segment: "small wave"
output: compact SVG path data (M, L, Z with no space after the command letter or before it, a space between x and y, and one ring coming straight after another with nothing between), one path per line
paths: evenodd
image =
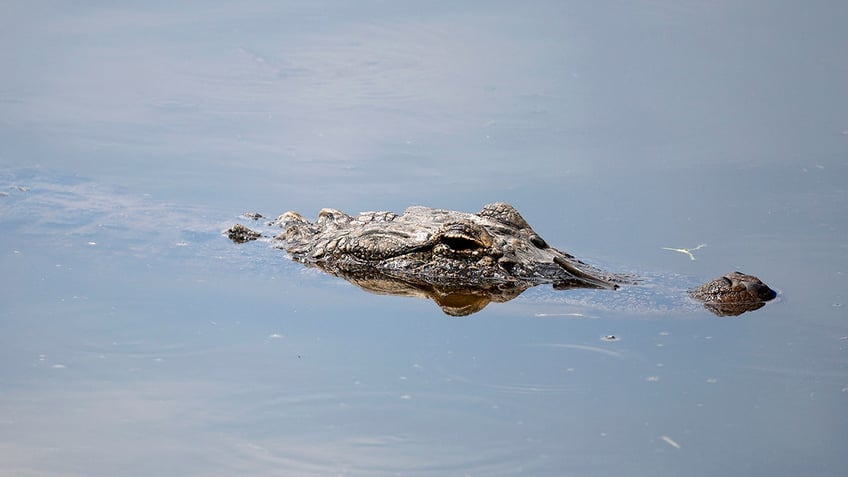
M264 474L273 469L283 475L363 475L374 476L397 475L513 475L521 469L532 469L538 454L535 445L501 431L504 419L494 401L466 394L424 393L411 392L404 394L383 391L353 390L347 388L318 393L293 394L272 398L248 409L238 420L252 428L266 428L268 432L253 432L252 438L234 439L229 445L236 450L236 458L226 463L236 473ZM461 429L456 426L457 422L463 422Z

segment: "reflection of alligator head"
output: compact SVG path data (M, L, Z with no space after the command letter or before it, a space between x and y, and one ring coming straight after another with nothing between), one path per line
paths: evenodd
M275 246L286 249L293 259L346 279L369 291L384 294L428 296L438 303L446 313L459 316L479 311L491 301L508 301L532 286L549 283L556 289L583 288L615 289L620 284L635 282L631 277L604 272L548 245L530 226L512 206L504 203L487 204L478 214L474 214L413 206L400 215L389 212L365 212L353 217L334 209L322 209L313 224L295 212L286 212L270 224L284 228L284 232L271 239ZM741 293L725 293L717 280L693 292L692 296L705 303L740 304ZM226 231L229 237L236 243L257 239L261 235L239 224ZM765 299L758 297L756 310ZM731 284L724 288L739 287Z

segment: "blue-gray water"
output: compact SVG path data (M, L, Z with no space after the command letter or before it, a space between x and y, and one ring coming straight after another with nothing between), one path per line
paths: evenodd
M844 475L848 464L848 286L848 64L845 2L249 2L157 2L120 7L96 2L14 2L5 6L0 31L0 383L0 474L13 476L284 475L301 476ZM449 318L428 300L370 295L343 281L301 267L261 242L236 247L219 233L250 209L273 215L293 208L312 218L320 208L400 211L413 203L473 212L495 200L513 203L548 242L606 268L653 277L640 291L560 293L542 287L466 318ZM674 299L685 287L735 269L758 275L781 292L780 299L755 312L723 319ZM697 261L661 247L693 248Z

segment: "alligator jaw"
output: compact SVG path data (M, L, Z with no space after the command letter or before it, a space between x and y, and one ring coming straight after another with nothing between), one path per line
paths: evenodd
M571 275L593 288L606 289L613 290L618 289L618 286L610 281L591 275L579 269L562 257L554 256L553 261Z

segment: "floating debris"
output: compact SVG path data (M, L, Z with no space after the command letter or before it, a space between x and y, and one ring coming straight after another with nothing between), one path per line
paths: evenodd
M690 249L684 248L661 247L661 249L685 254L689 256L692 261L697 260L692 252L693 252L707 246L707 244L700 244L695 247Z
M661 439L669 445L677 449L681 449L681 445L668 436L664 435L660 436L660 440Z

